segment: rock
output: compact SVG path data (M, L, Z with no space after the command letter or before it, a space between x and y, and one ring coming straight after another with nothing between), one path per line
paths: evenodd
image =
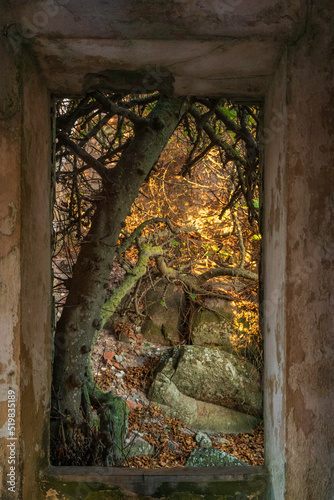
M204 448L210 448L212 447L212 443L211 440L205 433L199 432L199 434L198 432L195 439L199 446L199 447Z
M262 394L259 375L256 369L251 363L224 351L212 347L186 346L179 346L166 352L162 357L156 373L160 373L172 381L181 393L195 399L259 417L262 415ZM156 401L159 395L155 386L151 393Z
M235 333L233 322L233 317L235 313L234 307L231 304L231 302L223 299L206 299L203 304L210 309L202 309L196 312L194 316L191 328L191 339L193 345L210 346L218 345L223 347L227 351L233 353L236 351L230 341L230 335Z
M128 334L124 331L123 330L119 332L118 333L118 340L123 343L130 344L131 344L132 341Z
M238 412L234 410L217 405L197 400L181 393L173 382L164 373L160 372L157 375L150 389L149 397L159 405L164 415L170 418L176 418L185 424L191 429L211 433L249 433L260 421L256 417Z
M191 436L192 436L197 433L195 432L190 429L186 428L182 428L181 431L185 434Z
M230 441L224 438L218 437L216 437L215 440L216 443L219 444L231 444Z
M174 285L162 280L155 288L148 291L146 295L146 310L148 318L143 323L141 331L146 340L164 345L173 345L180 340L179 333L182 326L182 313L184 305L184 294Z
M174 441L170 439L169 438L167 445L168 451L169 451L176 454L182 454L183 452L180 448L178 444Z
M241 466L250 465L235 457L228 454L220 450L213 448L206 449L202 448L196 448L190 455L186 463L186 466L191 467L208 467L231 466Z
M141 456L145 455L150 456L154 454L155 450L154 446L153 446L144 439L144 434L137 431L133 431L125 440L125 445L123 450L125 458L131 458L137 456Z

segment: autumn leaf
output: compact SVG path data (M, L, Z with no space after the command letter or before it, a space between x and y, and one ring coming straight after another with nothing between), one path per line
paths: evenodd
M129 407L129 408L134 409L137 407L137 404L129 400L126 401L126 402Z
M114 357L116 353L111 351L107 351L109 352L105 352L104 355L104 359L106 360L110 360Z

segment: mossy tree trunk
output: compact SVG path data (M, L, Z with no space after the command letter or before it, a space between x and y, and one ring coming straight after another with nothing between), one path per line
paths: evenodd
M89 232L83 242L74 269L68 296L56 329L53 371L53 407L59 415L66 416L67 425L74 426L79 425L83 422L82 405L83 394L92 389L91 373L88 368L95 331L101 328L101 311L105 301L108 278L112 269L120 231L143 182L155 164L183 114L189 109L189 100L184 98L171 98L161 97L145 121L137 127L131 143L114 168L104 170L102 177L103 193L97 204Z

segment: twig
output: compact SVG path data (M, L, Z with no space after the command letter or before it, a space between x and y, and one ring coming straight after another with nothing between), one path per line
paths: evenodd
M91 168L95 170L104 180L108 180L108 170L100 161L96 159L88 153L77 144L69 138L66 134L62 132L58 132L57 138L62 142L62 144L66 146L74 152L77 155L81 158L81 160L85 163Z
M243 237L241 228L238 217L237 216L234 212L232 215L234 223L235 223L237 228L238 234L239 243L241 252L241 260L239 266L239 268L243 268L244 267L245 257L245 249Z

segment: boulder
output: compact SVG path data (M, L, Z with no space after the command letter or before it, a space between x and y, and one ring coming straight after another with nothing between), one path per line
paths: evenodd
M197 400L182 393L173 382L173 381L161 372L157 374L150 390L149 397L159 405L164 415L169 418L176 418L185 424L191 429L211 433L246 433L251 432L254 427L259 424L260 420L253 416L214 404Z
M146 340L164 345L173 345L180 340L179 333L182 327L182 316L184 305L184 294L174 285L162 280L155 288L148 291L146 295L146 307L147 317L142 326L141 332Z
M219 349L211 347L187 346L179 346L166 352L162 357L157 369L157 374L161 374L171 380L182 394L201 401L221 406L259 417L262 415L262 394L259 374L254 366L250 362ZM157 390L152 388L152 393L157 397Z
M208 435L202 432L198 432L195 438L197 444L202 448L211 448L212 446L212 442Z
M154 454L155 450L154 446L144 439L144 434L137 431L133 431L125 440L125 445L123 451L125 458L131 458L137 456L144 456L142 455L150 456Z
M176 441L173 441L170 437L168 440L167 447L168 451L173 452L171 453L179 454L179 455L183 454L183 453L182 449L181 449Z
M208 467L231 466L244 466L250 465L235 457L215 448L197 448L191 453L186 463L186 467Z
M233 318L235 311L231 302L223 299L211 299L213 298L203 301L206 308L198 310L194 315L191 327L191 339L193 345L210 346L222 346L227 351L233 353L235 352L234 348L230 341L231 334L235 333L233 322Z

